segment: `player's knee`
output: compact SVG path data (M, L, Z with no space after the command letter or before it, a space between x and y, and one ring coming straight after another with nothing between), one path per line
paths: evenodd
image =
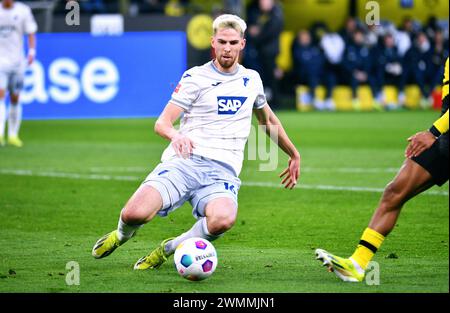
M210 233L214 235L223 233L227 231L232 228L235 223L236 219L236 214L235 216L234 212L229 212L229 214L222 214L216 215L211 217L210 220L208 224L208 229Z
M141 224L149 222L157 213L162 207L162 199L158 191L153 188L148 186L142 185L133 195L129 200L122 211L121 215L124 223L131 224Z
M123 222L127 224L132 225L142 224L148 222L150 219L150 212L144 208L136 204L132 203L127 203L127 204L121 213L121 218Z
M132 225L133 224L138 224L145 219L139 214L137 213L140 212L131 206L127 206L122 210L121 215L121 217L122 221L126 224Z
M224 199L218 199L214 200L207 205L205 209L205 213L207 218L208 230L211 234L216 235L223 233L232 228L236 220L237 214L237 207L231 199L226 198Z

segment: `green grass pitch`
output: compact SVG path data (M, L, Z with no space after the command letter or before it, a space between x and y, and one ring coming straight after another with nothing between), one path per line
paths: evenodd
M291 138L302 154L302 173L298 188L290 191L278 187L278 175L286 165L287 158L280 151L278 169L268 172L258 170L262 161L246 160L240 177L243 183L239 193L239 211L237 223L225 236L214 243L219 255L219 265L211 278L201 282L191 282L178 277L171 259L158 270L138 272L131 269L136 260L150 251L163 239L186 231L194 222L189 204L185 205L166 218L157 218L140 230L138 235L105 259L95 260L91 255L91 248L98 238L116 227L120 210L142 180L157 163L167 143L152 132L155 119L73 120L67 121L24 121L21 132L25 145L22 149L7 147L0 148L0 292L280 292L362 292L366 293L391 292L449 292L449 224L448 183L441 188L435 187L406 204L396 227L374 258L380 269L379 285L341 283L334 274L326 272L314 258L314 249L320 247L342 256L349 256L353 251L377 204L384 186L391 180L402 163L407 137L420 130L426 129L437 118L438 112L414 112L364 113L314 113L278 112L279 116ZM79 263L80 285L66 285L66 275L71 271L65 267L70 260Z

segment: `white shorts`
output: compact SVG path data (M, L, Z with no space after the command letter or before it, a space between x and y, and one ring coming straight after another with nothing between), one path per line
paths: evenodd
M8 93L14 94L18 94L22 90L24 81L24 75L23 71L8 71L0 70L0 90L6 90L10 92Z
M231 167L221 162L195 155L188 159L176 157L158 164L154 170L147 177L142 184L151 186L158 190L162 197L163 201L163 207L157 214L161 216L166 216L171 212L183 205L188 200L193 208L192 213L196 219L205 216L205 208L207 203L212 200L221 197L226 197L231 199L235 202L237 208L237 197L241 182L235 175Z

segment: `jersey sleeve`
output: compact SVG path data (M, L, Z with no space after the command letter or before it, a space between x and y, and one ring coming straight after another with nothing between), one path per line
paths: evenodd
M449 58L447 58L445 65L444 76L442 88L442 102L443 110L447 109L442 116L437 120L433 124L429 130L433 135L437 137L449 130L449 111L448 107L449 97Z
M446 132L449 130L449 111L448 108L444 115L442 115L439 119L434 122L432 127L430 128L430 132L434 134L433 135L437 137Z
M449 58L446 59L446 60L444 72L444 76L442 90L442 97L443 101L447 96L448 98L449 90Z
M253 107L255 109L261 109L264 107L267 102L266 96L265 96L263 84L261 79L258 74L257 79L257 94Z
M197 99L200 90L198 85L195 83L194 78L191 73L185 72L182 77L172 94L170 102L175 104L186 110L190 110L192 103Z
M37 24L32 13L31 9L28 6L24 11L24 32L27 34L32 34L37 32L38 28Z

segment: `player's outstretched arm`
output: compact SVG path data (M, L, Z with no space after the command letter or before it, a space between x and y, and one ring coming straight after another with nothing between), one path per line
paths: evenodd
M179 118L184 110L180 107L174 104L169 102L157 120L154 127L155 132L162 137L171 141L171 144L178 156L186 158L192 153L194 148L194 144L191 139L186 136L179 133L177 129L175 129L173 125Z
M289 157L288 166L279 176L283 179L281 183L287 188L291 189L294 188L300 175L300 154L289 138L280 121L273 112L268 104L265 104L262 109L255 109L254 113L260 125L263 126L266 133Z

